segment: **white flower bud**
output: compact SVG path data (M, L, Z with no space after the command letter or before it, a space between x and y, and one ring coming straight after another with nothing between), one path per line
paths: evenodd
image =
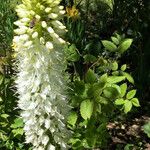
M42 137L42 143L45 147L46 146L49 140L49 137L45 135L45 136Z
M64 9L64 6L59 6L59 9L62 10Z
M41 18L41 16L37 15L35 15L35 18L38 20L42 19Z
M24 47L30 47L32 45L32 41L27 41L24 45Z
M40 38L40 43L43 44L45 44L45 41L43 37Z
M41 24L43 28L46 28L47 27L47 23L44 21L42 21Z
M47 28L47 29L49 33L54 33L54 30L50 27Z
M37 38L38 36L38 32L34 32L32 35L32 38Z
M51 143L48 147L48 150L55 150L55 148Z
M65 15L65 10L62 10L58 12L63 15L64 13Z
M53 49L53 45L52 42L47 42L46 44L46 48L49 49Z
M46 13L49 13L52 9L49 7L48 6L45 10Z
M49 14L48 17L52 19L55 19L59 16L57 14L53 13Z

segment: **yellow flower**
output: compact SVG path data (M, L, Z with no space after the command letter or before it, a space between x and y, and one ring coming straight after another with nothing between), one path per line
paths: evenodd
M75 19L79 17L79 10L75 7L77 6L74 6L70 7L66 7L66 11L68 16L74 18Z

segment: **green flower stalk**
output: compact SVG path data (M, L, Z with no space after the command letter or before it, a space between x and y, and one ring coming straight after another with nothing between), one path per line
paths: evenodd
M17 55L17 61L16 63L18 72L17 74L16 85L19 97L18 106L21 110L21 116L23 119L25 124L24 129L26 137L26 143L33 143L34 150L44 150L46 149L51 150L55 149L56 145L65 150L68 149L67 144L66 144L70 135L70 133L67 129L65 124L67 115L69 110L69 107L67 103L65 92L66 86L65 73L66 65L65 58L63 50L63 45L66 42L61 37L66 30L64 25L59 21L64 13L63 6L59 6L60 0L22 0L22 4L18 5L16 10L19 17L19 20L14 23L19 27L14 31L17 34L13 40L15 46L15 50Z

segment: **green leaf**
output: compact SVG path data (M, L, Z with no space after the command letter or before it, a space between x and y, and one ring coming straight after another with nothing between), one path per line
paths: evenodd
M132 99L135 95L136 94L136 90L132 90L128 92L126 96L127 99Z
M127 66L126 64L125 64L121 66L121 70L124 71L126 70Z
M144 131L150 139L150 122L149 122L143 126Z
M127 113L131 110L132 106L132 102L128 100L125 100L124 107L124 112Z
M94 70L89 69L87 73L86 72L85 81L88 83L95 83L97 80L96 74L92 71Z
M118 50L121 54L122 53L126 51L131 45L133 41L132 39L126 39L119 45Z
M125 76L130 83L134 84L134 80L132 76L128 73L124 72L122 72L122 75Z
M84 55L83 59L84 57L84 62L88 63L92 63L96 61L98 59L96 57L90 54L86 54L88 55Z
M9 140L7 139L9 138L5 135L8 135L2 132L4 131L0 131L0 140L5 141Z
M5 119L6 119L10 116L7 114L1 114L0 117L4 118Z
M132 98L134 99L131 99L132 104L137 107L140 107L139 100L136 98Z
M76 93L80 95L84 93L83 92L85 91L85 83L83 81L75 80L74 83L74 93Z
M93 102L92 102L89 100L86 100L82 101L82 102L80 106L80 111L82 118L86 120L89 119L90 119L91 116L93 112Z
M24 133L23 128L16 128L18 129L13 129L12 132L14 135L14 137L23 135Z
M120 98L121 99L116 99L115 102L116 105L123 105L125 103L124 99Z
M1 73L0 76L0 85L3 83L4 77Z
M106 87L103 92L106 98L114 99L115 98L119 95L119 93L117 89L113 87Z
M104 97L100 96L96 98L96 102L100 103L101 104L108 104L108 99Z
M16 128L23 127L24 126L23 119L22 118L18 118L14 120L14 122L10 127L15 129Z
M4 101L3 100L0 96L0 102Z
M71 112L71 113L68 117L67 121L70 125L75 126L76 122L78 117L76 112Z
M112 74L114 76L119 76L119 71L113 71Z
M127 88L127 84L125 83L120 86L121 92L121 97L124 97L126 93Z
M117 46L113 43L111 41L103 40L102 43L106 50L109 50L111 52L115 52L117 50Z
M113 87L117 90L120 95L121 93L121 91L120 86L119 86L116 84L111 84L111 87Z
M118 63L115 61L112 65L112 70L115 71L118 69Z
M65 50L64 48L66 55L68 61L73 61L74 62L78 61L80 57L77 51L77 49L75 45L73 43L72 45L68 47L66 46Z
M125 78L124 76L111 76L107 78L107 82L112 84L120 82L126 79Z
M114 44L118 45L119 44L119 40L115 37L112 36L111 39L112 40Z

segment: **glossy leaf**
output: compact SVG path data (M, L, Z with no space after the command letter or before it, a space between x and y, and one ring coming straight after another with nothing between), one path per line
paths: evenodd
M132 90L128 92L126 97L127 99L131 99L135 96L136 92L136 90Z
M112 42L111 41L103 40L102 43L106 50L109 50L111 52L115 52L117 50L117 46Z
M94 70L89 69L87 73L86 72L85 81L88 83L95 83L97 80L96 74L92 71Z
M131 99L132 104L137 107L140 107L139 100L136 98L132 98L134 99Z
M125 83L120 86L121 92L121 97L124 97L126 93L127 89L127 84Z
M76 123L78 117L76 112L71 112L71 113L68 117L67 121L70 125L74 126Z
M118 48L118 51L121 53L125 52L127 50L127 48L128 50L131 45L133 41L132 39L127 39L121 43Z
M83 119L86 119L84 120L90 119L91 116L93 112L93 102L92 102L89 100L85 100L81 103L80 108L80 112Z
M124 107L124 112L127 113L131 110L132 106L132 102L128 100L125 100Z
M125 103L124 99L120 98L121 99L116 99L115 102L116 105L123 105Z

